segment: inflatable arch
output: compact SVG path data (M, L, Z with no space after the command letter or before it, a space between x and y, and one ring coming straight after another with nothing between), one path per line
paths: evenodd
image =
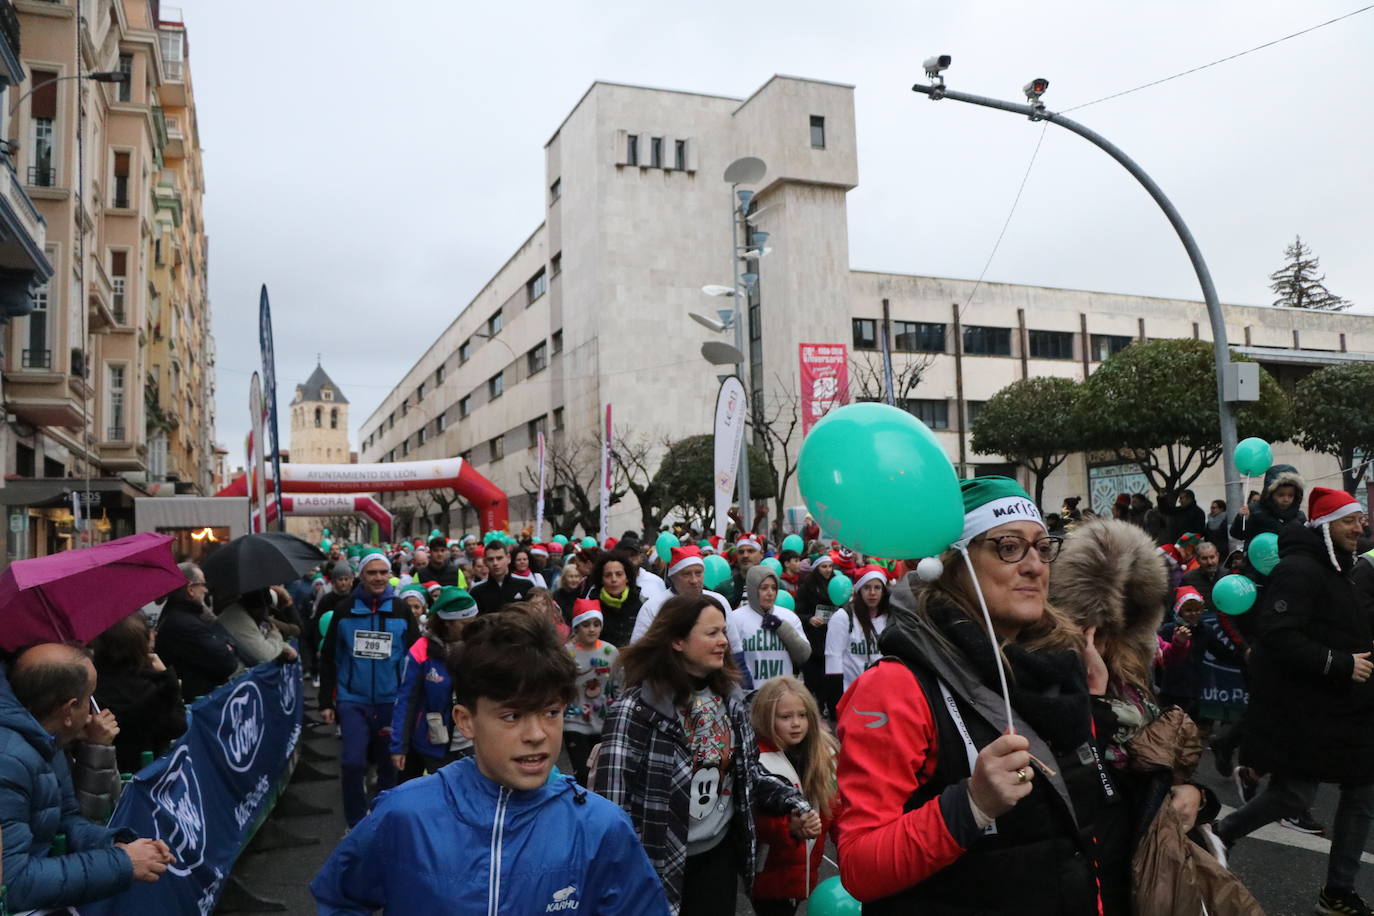
M380 539L387 542L391 541L393 536L393 516L373 497L363 494L313 494L283 495L282 506L287 516L309 517L356 515L365 517L378 525ZM275 521L279 514L276 500L270 500L267 509L267 523ZM253 530L264 530L257 524L260 513L256 509L253 513Z
M281 467L283 494L351 494L452 488L479 511L481 530L506 530L509 520L509 502L506 494L461 458L371 464L306 464L284 463ZM242 475L215 495L222 496L251 496L246 475ZM269 461L267 468L267 490L272 491L271 465Z

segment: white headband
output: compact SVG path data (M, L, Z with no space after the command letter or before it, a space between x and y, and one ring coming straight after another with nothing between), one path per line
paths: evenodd
M980 534L1006 523L1025 521L1032 522L1047 530L1039 509L1033 501L1027 498L1018 496L1007 496L989 502L977 507L965 514L963 531L960 539L954 546L963 547Z

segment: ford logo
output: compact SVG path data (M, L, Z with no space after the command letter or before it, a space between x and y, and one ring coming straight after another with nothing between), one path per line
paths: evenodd
M153 818L156 837L166 843L175 855L175 861L168 866L169 871L178 876L185 877L203 863L206 843L205 822L201 793L188 747L183 744L174 751L165 770L151 788L150 793L154 805Z
M244 680L230 695L224 703L217 733L218 740L224 752L226 762L236 772L244 772L252 766L265 732L264 704L258 684L251 680Z
M298 661L282 666L281 673L280 704L283 714L290 716L295 712L298 698L301 680L301 667Z

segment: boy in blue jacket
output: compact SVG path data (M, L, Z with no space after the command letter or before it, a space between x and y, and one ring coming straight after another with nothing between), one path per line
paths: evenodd
M310 886L321 916L340 914L505 914L568 913L577 916L667 916L665 893L627 817L619 807L578 785L572 777L548 778L561 749L564 708L574 695L575 666L547 624L520 612L498 612L470 621L449 660L456 701L453 713L456 727L473 742L474 756L448 765L435 774L410 781L381 797L373 812L345 837Z

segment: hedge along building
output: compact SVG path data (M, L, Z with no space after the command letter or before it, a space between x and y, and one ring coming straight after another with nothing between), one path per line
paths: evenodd
M1018 472L997 456L976 456L969 447L968 424L980 405L1012 380L1040 375L1086 378L1109 354L1138 339L1210 337L1202 302L984 282L969 306L974 281L850 269L845 196L859 181L852 86L776 75L745 100L600 82L593 84L545 145L545 210L542 221L362 423L360 459L369 462L461 455L510 495L513 527L534 519L530 480L538 432L547 432L554 450L581 446L589 469L597 460L590 446L606 403L613 404L617 431L654 441L710 432L718 370L698 354L703 340L720 339L687 317L731 301L703 296L702 285L729 284L731 191L721 178L728 163L747 155L764 159L768 173L755 187L753 224L770 234L747 313L748 389L767 414L797 398L801 343L842 343L850 348L850 397L878 396L884 300L897 379L920 378L899 402L933 428L960 473ZM1374 357L1374 317L1227 305L1228 339L1287 383L1323 364ZM1146 481L1118 459L1078 454L1061 466L1046 484L1046 505L1080 494L1102 507L1119 491L1148 491ZM1275 454L1311 477L1335 471L1335 462L1282 444ZM612 507L611 532L639 527L640 511L631 494ZM1201 501L1223 494L1219 470L1213 468L1194 485ZM398 517L416 509L413 495L385 497ZM474 512L467 506L450 520L455 531L474 528ZM801 504L793 479L785 503Z

